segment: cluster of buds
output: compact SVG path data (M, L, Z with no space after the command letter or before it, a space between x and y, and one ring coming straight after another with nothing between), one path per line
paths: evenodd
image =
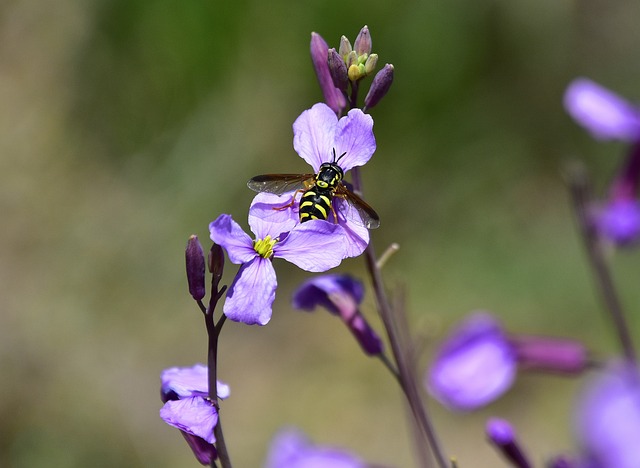
M342 35L338 51L334 48L329 49L327 44L321 36L316 33L312 33L311 44L311 57L326 102L337 114L345 109L348 101L351 108L356 107L357 94L359 82L370 75L375 71L378 60L378 55L372 52L372 39L368 28L365 24L354 41L353 46L346 36ZM364 102L365 109L374 107L387 93L393 81L394 69L393 65L387 63L375 76Z

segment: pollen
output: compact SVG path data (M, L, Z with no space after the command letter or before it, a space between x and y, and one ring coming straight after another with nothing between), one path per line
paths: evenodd
M253 247L256 252L262 257L266 259L270 258L273 254L273 248L277 240L272 238L268 235L263 239L255 240Z

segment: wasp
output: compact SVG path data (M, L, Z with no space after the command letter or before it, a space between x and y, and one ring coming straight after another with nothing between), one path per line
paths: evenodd
M282 210L293 205L297 194L302 193L299 205L299 214L301 223L315 219L328 220L330 212L337 223L337 215L333 205L334 198L341 198L357 210L361 223L370 230L379 227L380 222L379 217L373 208L347 187L343 181L344 172L338 164L341 158L345 156L346 152L336 159L335 148L333 154L333 161L323 163L316 174L267 174L255 176L247 182L249 188L257 192L266 192L281 195L288 192L295 191L291 203L282 207Z

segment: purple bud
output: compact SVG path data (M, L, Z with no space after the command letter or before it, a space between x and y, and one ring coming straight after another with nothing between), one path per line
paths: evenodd
M508 421L496 418L492 418L487 421L486 428L486 432L490 442L515 466L519 468L530 468L531 465L524 454L518 443L514 429Z
M201 300L206 295L205 282L205 261L203 249L196 235L192 235L189 239L185 251L186 269L189 291L193 298L197 301Z
M613 181L610 190L610 199L615 200L629 200L637 197L640 186L640 143L636 143L631 149L620 169Z
M547 463L547 468L586 468L587 465L581 465L575 460L564 455L561 455L554 458Z
M328 64L334 86L344 92L347 92L348 82L347 68L343 59L334 47L329 50L328 60Z
M354 49L358 56L361 56L365 54L370 54L372 49L372 43L371 36L369 31L368 26L365 25L360 31L355 40L354 45Z
M376 75L373 80L368 93L364 100L365 108L370 109L374 107L387 93L393 81L394 75L394 67L390 64L386 64Z
M342 92L334 86L328 63L328 46L326 42L319 34L313 32L311 36L310 50L312 62L315 70L318 81L326 103L334 112L338 113L346 107L346 99Z
M588 352L584 345L577 341L566 339L532 336L519 336L510 338L511 343L516 351L518 362L521 367L528 369L547 371L566 374L579 374L586 370L589 365Z
M324 307L331 313L340 316L358 342L365 353L369 355L377 355L383 351L383 343L358 309L358 304L363 300L363 288L361 283L347 275L320 275L309 280L300 285L293 296L293 306L298 309L312 311L318 304Z
M350 42L347 37L343 35L341 38L339 48L339 54L344 58L346 58L349 53L353 50Z
M212 281L214 288L217 291L219 283L222 277L224 268L224 253L223 249L220 245L213 243L208 256L208 267L210 272L213 276Z

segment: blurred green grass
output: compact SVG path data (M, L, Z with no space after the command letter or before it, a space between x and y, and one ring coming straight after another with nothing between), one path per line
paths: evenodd
M382 227L372 235L378 252L394 241L402 247L385 269L390 285L406 283L416 333L429 339L428 352L454 322L476 307L492 310L514 331L566 335L584 340L605 356L617 350L599 304L573 224L560 167L569 157L586 161L600 190L605 186L624 150L619 144L596 144L564 114L560 101L567 82L583 74L631 98L638 97L637 30L631 20L639 14L637 2L504 1L298 2L64 1L49 6L14 0L0 5L0 211L3 215L0 272L0 364L6 384L0 389L0 467L191 466L196 464L179 434L158 419L160 370L205 360L205 327L186 290L182 248L193 232L207 245L207 223L224 211L244 224L251 195L244 182L256 173L306 171L305 163L293 153L291 124L298 114L321 98L308 57L309 33L316 30L333 46L343 33L353 39L362 25L369 24L380 61L394 63L397 78L388 97L373 112L379 150L363 172L367 198L382 216ZM412 467L411 443L400 393L381 365L362 356L345 329L326 313L302 314L289 310L289 294L306 275L283 262L277 266L280 286L271 324L260 329L228 323L221 341L221 377L231 383L232 395L221 410L228 443L237 466L259 466L275 429L288 424L298 425L319 442L348 447L372 462ZM445 447L465 466L494 467L498 456L484 443L483 422L489 414L512 418L537 461L572 446L568 418L577 382L526 375L502 401L474 415L453 415L431 404ZM637 336L639 325L635 312L638 253L629 253L611 259ZM340 270L364 275L361 260L347 260ZM364 305L375 324L371 297ZM227 266L228 282L236 268Z

